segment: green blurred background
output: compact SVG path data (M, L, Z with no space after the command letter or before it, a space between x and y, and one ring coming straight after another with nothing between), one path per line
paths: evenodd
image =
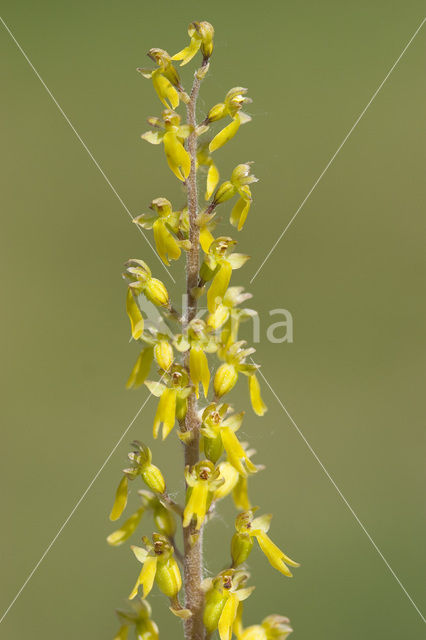
M424 56L426 32L422 30L251 287L263 327L256 358L270 383L420 609L424 602L424 445L421 417L424 413L424 217L420 214L424 197ZM133 214L141 213L160 194L178 202L182 195L159 150L140 141L146 117L161 111L150 85L134 69L148 64L144 54L153 45L175 52L187 44L186 25L193 19L212 21L216 29L216 48L210 76L203 86L199 118L235 84L250 87L252 122L216 156L225 175L235 163L256 160L255 203L238 245L253 258L233 281L245 286L420 23L424 5L420 1L228 2L61 2L2 1L2 16ZM123 386L137 353L130 343L120 271L127 257L145 258L168 285L168 277L4 28L0 36L2 85L2 299L2 445L1 609L5 610L145 399L147 391L127 392ZM271 393L263 386L269 412L263 421L249 412L243 431L268 469L252 482L253 502L274 513L272 537L303 564L292 581L279 576L256 550L252 555L253 582L258 586L246 609L249 624L274 611L291 617L297 640L423 639L424 623ZM56 638L112 639L117 626L113 609L122 606L139 569L127 547L108 549L105 538L112 528L107 516L131 439L150 437L154 403L151 399L0 626L0 637L10 640ZM232 531L232 508L228 506L208 528L206 568L211 573L223 568ZM290 309L294 319L294 344L272 345L264 338L269 308ZM173 485L181 472L177 440L172 436L163 447L153 446ZM181 631L156 591L151 600L164 639L181 638ZM237 407L248 400L243 383L232 395ZM172 271L181 284L181 262ZM147 520L140 532L149 533L151 526ZM220 233L230 232L224 219Z

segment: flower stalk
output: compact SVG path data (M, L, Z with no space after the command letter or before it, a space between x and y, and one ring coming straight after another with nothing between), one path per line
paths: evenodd
M255 453L237 434L245 417L245 411L236 412L225 399L241 378L247 378L251 408L257 417L267 412L256 373L259 367L250 356L256 351L239 338L240 324L255 315L255 311L240 306L252 296L239 286L230 286L235 271L244 266L250 256L235 251L236 240L229 236L215 236L218 210L226 207L236 196L229 214L230 224L239 232L246 222L253 198L250 186L257 181L249 161L237 165L227 180L221 180L214 153L230 142L251 118L241 107L251 102L244 87L230 88L223 101L212 106L197 124L197 105L201 84L208 72L213 49L214 28L207 21L189 24L190 43L172 57L163 49L151 49L147 55L156 65L155 70L138 69L145 78L150 78L164 109L160 117L147 118L152 129L141 136L143 140L163 148L169 169L185 191L187 201L178 211L164 195L151 199L150 213L142 213L133 220L139 226L152 230L157 253L167 267L186 253L186 303L180 312L174 307L165 284L154 276L148 264L140 259L129 259L123 276L127 282L126 308L132 337L140 351L126 384L128 390L146 386L158 400L152 431L154 439L178 436L184 451L183 483L186 496L182 505L146 443L135 439L128 457L130 464L123 471L109 519L117 522L129 507L130 483L142 481L144 487L137 491L137 507L107 539L109 546L119 547L137 535L142 544L131 544L131 550L141 567L129 596L131 611L117 611L121 626L114 640L129 640L131 633L139 640L159 640L159 630L146 599L155 588L167 598L170 612L182 620L184 640L232 640L284 640L292 631L288 619L274 614L265 618L259 625L243 627L243 606L254 590L246 564L252 552L262 552L273 568L291 578L290 568L299 566L276 545L268 535L272 515L256 516L248 494L249 479L264 468L252 460ZM217 575L207 579L203 572L203 541L206 525L215 515L219 502L231 495L236 508L235 532L230 541L229 565L223 570L224 559L217 560ZM194 74L190 92L186 91L174 62L184 66L201 52L202 59ZM167 330L157 328L146 321L142 303L144 298L156 306ZM148 380L153 365L158 367L159 380ZM177 108L186 105L186 122L182 123ZM152 516L154 531L146 531L147 516ZM217 360L215 367L209 362L213 355Z
M193 129L188 138L188 151L191 161L190 172L186 182L189 223L189 239L192 246L187 253L186 266L186 291L187 307L182 326L182 334L186 333L189 323L195 318L197 311L197 300L194 293L198 283L199 271L199 243L200 229L196 222L198 214L196 114L197 100L202 79L208 63L203 58L203 64L199 71L195 73L193 84L187 108L187 124ZM184 553L183 557L184 567L185 607L192 612L191 616L184 621L185 640L204 640L205 634L203 622L203 607L204 595L201 588L203 577L203 527L197 532L193 523L183 529ZM198 416L197 398L194 390L188 398L188 407L183 426L183 431L191 436L184 445L184 460L185 468L195 466L199 460L200 422ZM185 365L189 371L189 351L185 356Z

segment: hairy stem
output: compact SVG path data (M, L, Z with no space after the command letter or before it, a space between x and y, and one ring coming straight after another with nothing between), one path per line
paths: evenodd
M196 162L197 142L197 136L195 132L196 122L196 106L201 80L200 76L196 73L189 101L187 105L187 123L194 129L188 139L188 149L191 159L191 170L186 182L188 201L189 223L189 237L191 244L191 248L187 253L186 271L187 309L184 321L184 329L195 316L197 311L197 300L192 291L198 285L199 263L199 228L196 222L198 211L197 176ZM185 640L205 640L205 631L203 623L203 593L201 589L201 584L203 577L203 558L202 545L203 531L196 532L194 523L183 529L184 549L184 572L185 606L193 615L184 622ZM185 418L184 431L191 432L192 437L185 447L184 462L191 467L199 461L199 422L197 412L197 401L194 392L188 397L188 410ZM184 364L189 365L189 356Z

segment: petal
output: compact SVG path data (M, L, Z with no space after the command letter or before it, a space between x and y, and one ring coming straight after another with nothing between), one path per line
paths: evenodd
M222 304L219 304L213 314L209 315L207 322L208 326L214 329L218 329L223 326L224 323L228 320L230 312L229 313L229 308Z
M272 514L265 514L261 516L259 516L252 521L251 526L251 530L255 530L259 529L265 533L267 533L270 527L271 520L272 518Z
M202 227L200 230L200 243L203 250L206 255L208 252L211 244L214 240L213 236L207 227Z
M221 397L232 390L236 383L238 379L238 373L233 365L229 363L222 363L216 371L214 381L214 389L217 396Z
M223 146L227 142L234 137L238 130L240 126L240 118L238 113L231 123L222 129L212 140L209 145L209 151L212 152Z
M143 332L144 326L144 320L141 312L133 294L129 287L127 291L126 305L126 309L131 325L132 336L135 340L139 339Z
M157 566L157 558L152 557L148 556L143 566L140 576L140 583L143 587L143 598L146 598L152 589L155 577Z
M208 486L207 482L201 481L197 481L190 491L188 501L184 511L183 526L187 527L191 522L194 515L197 521L196 528L199 529L205 517L207 509Z
M112 546L118 546L122 544L129 539L136 529L141 519L145 509L144 507L140 507L128 520L127 519L119 529L110 534L107 538L107 542Z
M148 554L147 550L143 548L133 545L132 544L131 548L136 558L139 562L143 564L146 561Z
M222 422L222 425L228 427L233 431L236 432L240 427L242 423L244 416L244 411L242 412L233 414L227 418Z
M235 467L228 462L223 462L219 464L220 477L224 480L224 483L217 488L214 493L214 500L218 500L223 498L233 491L239 481L239 475Z
M248 460L247 455L234 432L228 427L222 427L221 432L221 436L224 448L228 456L229 461L236 468L240 475L246 476L247 472L242 462Z
M232 274L232 267L228 261L223 261L223 262L219 270L214 277L207 294L208 311L213 314L217 307L221 302L227 290Z
M141 138L152 144L158 145L159 144L163 141L164 134L163 132L155 131L148 131L141 135Z
M201 44L201 38L191 38L190 44L172 57L171 60L182 60L180 67L181 66L186 65L196 54L200 48Z
M231 224L235 227L237 227L239 231L243 228L245 222L250 208L251 201L246 199L240 198L234 206L231 212L230 219Z
M248 495L248 488L247 477L239 476L236 484L233 490L233 498L236 508L245 511L251 509L251 504Z
M177 393L175 389L165 388L164 392L161 395L154 420L153 432L154 438L157 438L161 423L163 423L163 430L162 437L163 441L167 437L174 426L176 413L176 397Z
M236 618L238 609L239 601L235 593L231 593L228 598L223 609L219 620L218 627L219 635L221 640L231 640L232 634L232 628Z
M262 399L260 392L260 386L256 375L252 375L248 377L249 383L249 390L252 407L254 412L259 416L263 416L267 410L266 406Z
M209 168L207 176L207 182L206 187L205 200L209 200L213 193L219 181L219 172L216 166L212 163Z
M123 476L120 482L116 491L115 499L109 518L112 521L119 519L125 508L127 503L128 495L128 480L127 476Z
M250 258L248 255L239 253L232 253L227 259L233 270L241 268Z
M158 254L166 265L169 265L168 257L173 260L177 260L181 254L181 250L176 240L168 230L163 220L158 220L153 224L154 238Z
M199 397L198 387L200 382L203 384L204 396L207 397L210 379L210 375L207 358L201 347L193 346L190 351L190 371L191 379L194 384L197 397Z
M151 381L146 379L145 383L151 394L157 397L161 397L166 388L166 386L160 382Z
M169 80L157 70L152 73L152 79L154 88L158 96L163 104L168 108L175 109L179 104L179 95L177 91L173 86Z
M163 142L167 160L170 168L179 180L184 181L188 176L190 172L191 164L190 156L181 143L177 138L175 133L171 131L164 133Z
M288 577L292 577L292 573L287 566L284 561L288 562L291 566L297 567L299 565L285 555L271 540L265 532L259 530L255 535L261 549L272 566Z
M150 213L146 214L142 214L134 218L133 219L133 223L134 223L143 228L147 229L151 229L153 225L154 222L157 218L158 217L156 213Z
M194 127L190 125L186 124L182 125L180 125L177 129L177 137L180 139L185 139L194 131Z
M163 436L163 441L174 427L176 410L176 401L177 393L175 389L167 389L163 395L164 399Z
M145 381L150 370L153 359L153 347L148 347L143 349L138 357L129 377L126 384L127 389L133 388L137 388L142 385Z

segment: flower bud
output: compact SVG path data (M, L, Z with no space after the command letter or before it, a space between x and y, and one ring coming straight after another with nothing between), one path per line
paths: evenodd
M215 105L209 110L207 118L208 118L209 122L213 122L221 119L226 116L226 105L223 103L219 103Z
M206 594L205 601L205 605L203 617L204 626L206 627L207 631L211 633L217 628L219 619L227 599L227 595L214 588Z
M164 478L159 468L152 464L150 464L143 469L141 474L142 478L147 486L153 491L160 494L164 493L165 489L165 483Z
M159 468L152 464L152 454L150 448L136 440L133 444L138 449L131 457L133 463L139 465L140 473L143 480L150 489L156 493L164 494L165 488L165 482L162 474Z
M214 438L203 437L203 448L207 459L215 464L221 456L223 452L223 445L221 436L219 434Z
M236 383L238 378L238 372L232 364L224 363L217 369L214 380L214 388L215 394L219 397L221 397L227 393L232 390Z
M214 197L215 204L219 204L224 202L230 199L235 195L236 191L235 186L229 181L224 181L219 187Z
M155 578L158 586L163 593L170 598L176 597L182 586L182 580L179 568L175 559L171 554L164 562L162 558L158 559L156 575Z
M214 28L208 21L203 21L198 23L194 23L194 25L197 24L197 30L202 39L201 46L201 51L205 60L211 57L213 50L213 46Z
M231 543L231 554L234 568L244 563L247 559L252 549L254 543L253 538L247 535L241 534L240 535L237 531L233 536Z
M151 278L147 283L144 289L144 292L147 298L155 305L160 306L167 307L169 303L169 296L167 290L165 286L161 281L156 278Z
M160 367L166 372L171 366L173 362L174 358L173 353L173 349L169 342L165 339L161 339L154 347L154 355L157 362Z

